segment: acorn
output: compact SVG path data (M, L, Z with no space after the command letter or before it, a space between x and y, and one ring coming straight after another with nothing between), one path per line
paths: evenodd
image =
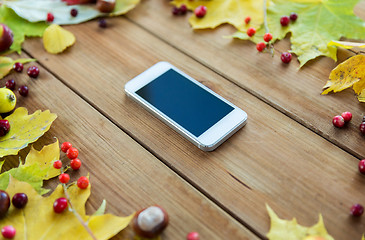
M141 210L136 213L133 219L133 229L136 234L141 237L146 238L154 238L160 235L168 225L169 219L167 212L161 207L157 205L155 205Z
M100 12L105 13L109 13L113 11L115 7L116 3L116 1L114 0L97 0L96 7Z

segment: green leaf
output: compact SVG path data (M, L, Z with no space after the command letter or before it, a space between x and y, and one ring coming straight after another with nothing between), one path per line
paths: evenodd
M42 22L36 23L32 23L20 17L11 9L7 7L4 4L0 6L0 23L6 24L12 31L14 36L14 40L12 45L11 45L10 49L15 51L19 53L21 52L21 45L25 39L25 37L41 37L48 24ZM30 3L33 1L29 1Z
M24 59L26 58L17 59L13 60L12 58L8 57L1 57L0 55L0 79L1 79L7 75L13 68L14 63L19 62L23 64L29 62L36 61L36 59Z

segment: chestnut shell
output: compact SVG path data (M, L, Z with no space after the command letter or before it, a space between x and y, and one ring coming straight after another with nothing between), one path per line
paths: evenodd
M136 234L141 237L146 238L154 238L160 235L168 225L169 219L168 215L165 209L158 205L152 205L161 209L164 215L164 220L162 223L158 225L150 231L143 231L138 225L138 217L141 212L147 209L148 208L144 208L136 212L132 221L133 223L133 229Z

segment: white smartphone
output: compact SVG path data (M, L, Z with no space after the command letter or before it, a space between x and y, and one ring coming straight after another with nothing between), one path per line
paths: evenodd
M179 133L199 148L205 151L212 151L247 123L247 113L237 107L202 84L167 62L159 62L141 74L126 83L125 88L126 94Z

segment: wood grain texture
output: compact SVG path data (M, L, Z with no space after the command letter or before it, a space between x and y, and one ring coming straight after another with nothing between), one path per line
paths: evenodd
M361 190L365 183L365 178L357 172L357 159L278 111L256 97L177 50L181 45L167 44L150 34L145 30L123 18L108 19L111 28L102 30L97 28L97 22L93 21L81 25L66 27L76 35L77 41L76 45L63 54L57 56L44 54L41 41L35 39L27 41L24 46L26 50L69 86L159 158L223 208L263 236L269 229L269 220L265 208L267 202L281 217L288 218L296 216L299 222L307 226L315 223L318 218L318 213L322 213L330 233L337 239L360 239L363 232L364 219L354 222L349 216L349 209L353 203L362 201L364 194ZM123 89L126 82L160 60L169 61L246 111L249 117L248 124L214 152L210 153L202 152L125 96ZM239 62L232 66L225 58L216 58L226 72L241 71L244 66ZM193 56L206 56L212 49L201 47ZM274 74L274 72L250 71L260 77ZM146 1L135 10L142 11L153 2ZM221 46L213 52L224 56L226 46ZM179 42L188 41L190 35L184 32ZM170 29L172 38L182 33L174 29ZM280 87L285 95L284 86L277 86L272 82L273 92L275 87ZM212 37L213 43L221 34ZM251 56L251 60L258 61L257 57ZM285 71L281 65L277 69ZM162 3L154 2L157 6ZM260 84L255 87L261 89Z
M26 98L19 96L18 106L24 106L31 112L40 109L48 109L52 112L57 113L58 117L49 131L35 145L38 150L44 145L54 142L54 137L58 137L60 142L69 141L80 150L79 158L84 162L82 168L78 171L68 171L71 175L71 181L76 180L79 176L90 174L90 180L92 184L92 193L87 205L87 211L92 214L99 206L104 198L107 202L107 212L122 216L131 214L135 211L153 204L158 204L164 207L170 215L170 225L163 235L163 239L184 239L187 233L191 231L199 231L203 239L223 239L227 236L231 236L235 239L259 239L254 235L188 184L106 118L102 115L44 69L40 66L40 76L36 79L29 79L25 73L11 75L5 79L14 78L18 85L27 84L30 90L29 94ZM133 234L130 227L112 239L133 239ZM16 166L18 162L17 157L6 158L5 169ZM57 182L57 178L47 183L47 187L54 187ZM27 153L26 149L20 155L24 158ZM1 88L5 83L3 79L0 83Z
M253 43L246 41L226 39L222 36L228 36L236 32L233 28L226 25L214 30L207 30L193 31L188 25L188 19L191 15L175 17L170 13L172 7L168 1L146 1L126 16L131 20L176 48L217 72L223 76L302 124L351 153L360 158L365 158L365 149L363 145L365 138L359 131L359 127L365 112L365 105L359 103L352 88L338 94L321 95L322 89L328 79L331 70L337 65L332 59L322 57L311 61L298 71L299 65L295 57L289 65L283 64L280 59L280 54L290 49L289 39L281 41L275 45L275 55L272 59L270 54L258 53ZM353 112L353 119L346 128L341 130L333 128L331 121L333 116L340 114L345 111ZM359 17L365 20L365 1L361 1L354 10ZM347 51L341 49L338 54L339 63L353 55Z

